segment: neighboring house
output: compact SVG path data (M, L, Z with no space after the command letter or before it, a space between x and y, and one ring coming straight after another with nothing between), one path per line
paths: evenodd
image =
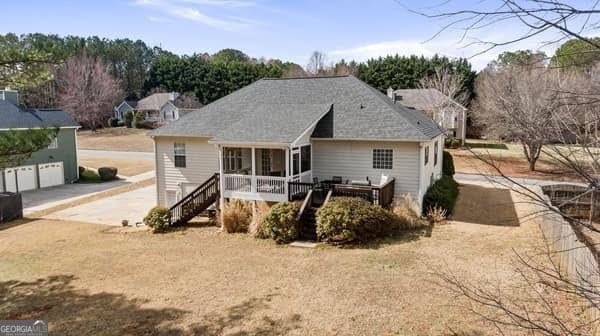
M133 112L137 106L137 101L123 101L120 105L115 108L115 117L119 120L124 120L125 118L125 114L128 110Z
M182 98L177 92L173 92L169 93L156 93L137 101L125 101L115 108L115 117L120 120L124 120L124 114L127 110L131 110L133 112L142 111L146 120L154 121L164 123L168 123L178 119L185 114L196 109L186 108L182 108Z
M60 109L26 109L18 106L18 92L9 90L0 90L0 132L12 129L32 129L46 127L60 127L59 131L56 137L47 148L37 151L18 167L11 167L0 171L0 191L18 192L75 182L78 178L76 138L76 131L80 126L64 111Z
M156 158L157 200L159 205L170 207L182 199L186 202L195 198L200 199L175 211L185 214L198 204L209 205L218 194L222 202L233 198L273 202L288 201L299 188L311 187L315 178L320 181L335 180L339 183L362 184L370 180L372 189L392 185L390 196L397 197L409 193L421 203L427 188L441 176L442 156L444 135L440 127L423 113L394 102L385 95L352 76L337 77L262 79L152 132Z
M390 87L387 92L390 98L408 107L414 108L425 112L429 117L433 119L446 130L447 136L458 138L464 143L466 135L466 116L467 108L444 95L438 89L404 89L394 90Z

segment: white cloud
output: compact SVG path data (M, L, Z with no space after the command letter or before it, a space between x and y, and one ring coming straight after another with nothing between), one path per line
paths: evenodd
M383 57L397 54L403 56L416 55L421 56L430 57L436 54L449 57L460 57L467 58L475 70L481 70L490 62L496 59L498 55L504 51L510 50L527 49L537 50L538 48L550 55L554 53L556 46L544 46L540 48L540 43L532 41L526 41L522 43L518 43L500 48L493 49L483 54L478 54L486 48L479 44L458 44L452 39L446 40L435 40L424 43L416 40L399 40L385 41L366 44L344 49L334 50L327 53L334 61L344 58L346 60L366 61L371 58Z
M237 0L183 0L183 2L203 5L207 5L219 7L239 8L244 7L256 7L256 2Z
M150 15L151 16L147 16L147 19L152 22L158 22L163 23L170 22L172 21L166 18L154 16Z
M229 16L222 18L208 15L196 8L185 5L183 3L205 4L206 5L220 3L220 1L212 0L136 0L135 5L153 8L158 11L163 15L173 16L172 17L200 23L214 28L231 31L239 31L247 29L259 23L251 20ZM221 3L229 7L247 7L254 3L234 0L228 1L226 0ZM156 19L156 16L151 16Z

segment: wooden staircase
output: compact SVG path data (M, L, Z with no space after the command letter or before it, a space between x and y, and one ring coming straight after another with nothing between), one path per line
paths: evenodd
M214 175L193 191L170 208L169 226L176 226L184 224L204 211L218 200L220 192L219 187L219 174L215 173Z

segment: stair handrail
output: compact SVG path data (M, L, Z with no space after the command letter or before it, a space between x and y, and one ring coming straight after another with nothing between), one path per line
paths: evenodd
M216 173L213 175L207 180L179 201L169 208L171 210L185 203L191 199L195 198L196 194L200 192L205 187L209 184L211 184L216 178L218 182L218 179L219 173ZM219 188L218 183L217 185L217 191Z
M296 217L296 221L299 221L307 207L309 207L311 203L312 204L313 191L311 188L307 194L307 195L304 200Z
M218 194L220 190L219 183L219 173L216 173L213 175L203 183L179 201L169 208L169 225L178 225L180 221L184 218L183 210L186 205L193 201L202 193L209 188L215 186L215 193L211 196L213 197ZM178 218L174 219L175 214ZM211 198L208 196L207 200ZM181 211L174 211L179 209Z

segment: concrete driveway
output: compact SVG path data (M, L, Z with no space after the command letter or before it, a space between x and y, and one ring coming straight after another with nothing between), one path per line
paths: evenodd
M121 225L122 220L128 220L130 226L141 222L150 209L156 205L156 185L148 186L101 199L46 215L44 218L84 222L111 225Z

